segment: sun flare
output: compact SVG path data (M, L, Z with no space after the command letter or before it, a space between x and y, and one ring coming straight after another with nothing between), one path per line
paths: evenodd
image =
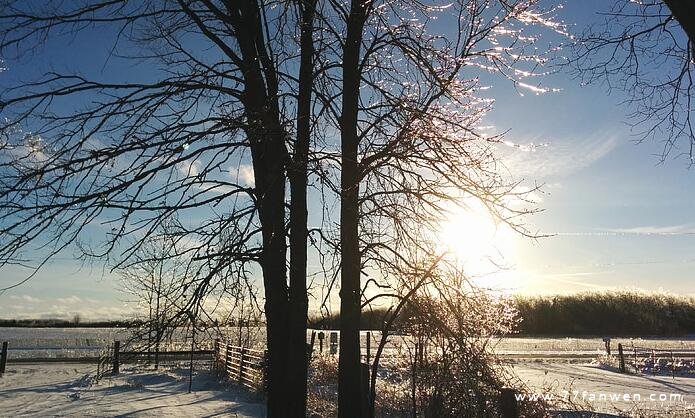
M448 217L440 226L439 235L440 242L454 260L462 266L468 275L475 276L487 275L498 272L503 268L508 267L514 256L515 238L514 231L507 225L496 220L485 206L478 200L474 198L465 198L457 205L452 205L447 209Z

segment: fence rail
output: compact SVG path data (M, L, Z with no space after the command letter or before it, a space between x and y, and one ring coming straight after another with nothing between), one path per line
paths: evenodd
M691 367L695 361L695 351L686 349L653 348L649 347L643 347L631 345L629 346L618 343L618 353L619 369L622 373L627 371L626 365L632 366L637 372L642 371L649 370L654 374L658 370L665 371L670 371L673 375L683 367ZM610 356L610 347L608 342L606 345L608 355Z
M236 346L216 339L214 353L214 363L217 370L230 380L253 390L265 390L265 366L266 352L249 348Z

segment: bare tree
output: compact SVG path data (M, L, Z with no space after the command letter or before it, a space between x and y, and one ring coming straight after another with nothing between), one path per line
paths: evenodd
M232 1L187 0L138 2L96 0L75 2L4 2L0 11L0 52L9 59L39 51L45 40L105 30L115 33L109 62L132 59L150 70L135 82L104 80L72 73L63 74L47 70L43 78L11 86L2 93L0 107L7 122L3 124L0 197L1 266L28 262L24 252L35 246L42 248L36 268L80 239L95 221L110 229L96 246L83 246L85 257L108 259L114 269L128 263L168 215L176 213L180 219L196 218L200 222L184 222L176 238L192 244L182 254L192 261L180 294L188 296L177 311L182 315L195 309L206 296L230 286L230 281L248 279L248 264L258 263L262 269L269 357L268 380L268 416L285 416L290 390L300 390L306 383L301 374L288 374L287 364L305 367L305 342L291 351L289 344L298 342L306 333L301 251L296 254L291 297L287 284L286 175L290 158L287 147L295 140L289 121L297 121L300 140L296 149L293 182L299 206L306 149L307 79L311 79L311 50L295 60L296 31L303 32L304 45L311 44L313 3L300 1L261 3L254 0ZM297 242L304 238L301 213L292 223ZM65 97L85 105L75 107L55 104ZM253 167L253 179L243 179L249 165ZM302 415L303 402L297 402L297 415ZM296 102L297 83L302 93L300 102ZM134 245L123 244L132 238Z
M502 220L511 223L529 210L508 204L515 195L522 202L527 192L501 176L492 151L501 137L485 135L477 129L491 105L478 74L489 71L494 79L510 80L519 88L546 90L530 81L548 57L535 48L540 29L560 29L535 0L501 1L458 1L444 8L406 1L292 2L180 0L173 2L90 1L78 4L9 2L0 17L0 51L33 49L49 37L83 32L93 26L116 28L115 48L153 68L152 80L133 82L94 81L82 75L49 73L41 80L8 88L2 98L2 112L8 119L1 163L0 209L2 265L25 262L22 252L33 245L45 244L44 261L78 240L95 220L111 228L100 244L83 252L89 257L109 257L114 267L126 264L169 215L176 213L183 220L175 239L188 243L178 255L190 258L176 312L196 312L208 295L222 295L235 281L249 278L249 264L259 263L263 275L269 356L268 416L302 415L305 379L306 269L306 199L307 169L315 169L325 189L340 197L340 235L337 241L330 231L315 231L340 254L341 304L340 415L359 417L359 319L361 307L388 293L391 277L419 275L430 252L419 233L438 223L445 202L467 195L475 196ZM290 280L287 284L286 179L290 179ZM87 103L84 108L67 109L54 105L64 96ZM253 184L239 176L249 163L253 166ZM123 245L132 236L135 245Z
M678 155L686 154L692 164L694 157L695 133L692 122L693 106L691 99L694 91L693 76L695 53L695 10L691 2L680 0L653 0L636 2L627 0L610 2L610 9L598 13L604 18L601 22L590 27L577 37L573 52L568 61L573 73L585 83L605 83L610 90L617 89L628 94L625 102L630 108L628 118L640 140L653 139L663 142L662 160L675 151Z
M686 0L664 0L664 1L672 12L672 16L678 21L682 28L686 33L689 39L690 48L692 52L695 52L695 5L694 5Z
M308 171L311 138L312 110L312 92L314 88L314 22L318 0L295 0L300 30L300 55L297 102L296 133L293 156L288 172L291 193L290 208L290 263L289 286L290 331L288 375L293 377L289 395L290 402L287 416L306 417L308 358L308 352L306 341L309 303L307 289L307 267L308 213L307 199Z
M358 128L361 75L360 66L364 27L375 1L352 0L348 11L341 11L347 15L346 32L342 53L342 98L338 123L341 135L340 210L340 253L341 257L340 284L340 347L338 389L338 411L340 417L359 417L361 401L360 358L359 333L360 325L360 305L361 261L359 239L359 199L360 173L358 156L359 144Z
M448 202L457 202L464 196L475 196L501 220L516 225L516 219L532 210L523 205L510 205L509 201L525 202L528 192L503 176L493 150L502 141L500 136L486 135L478 128L493 102L483 97L485 87L476 74L490 71L494 80L510 80L519 88L547 91L530 80L543 73L541 67L548 58L548 50L536 48L536 42L543 30L563 30L551 18L552 10L542 10L535 1L500 2L492 1L457 2L440 7L405 1L385 4L371 1L353 1L348 4L331 3L334 12L321 14L330 29L321 50L326 76L316 91L322 106L320 113L341 135L340 152L333 151L329 139L315 158L325 163L320 171L323 182L340 197L340 233L334 244L340 255L340 320L339 415L346 417L360 416L359 345L360 310L380 298L394 297L389 287L401 276L422 276L424 260L434 258L426 235L435 229Z
M189 271L190 261L184 256L179 255L183 250L177 242L176 237L177 221L173 219L164 224L142 244L129 260L118 269L125 290L136 298L136 302L146 315L143 319L136 317L141 328L133 331L135 340L145 341L149 360L150 354L154 349L154 367L158 370L160 346L166 338L171 338L177 327L182 325L181 321L175 321L175 317L182 317L187 319L187 315L182 315L177 311L183 296L182 289L190 279L187 275Z
M408 312L402 319L404 326L415 339L406 343L413 346L413 360L418 366L412 368L411 377L413 404L413 413L428 416L455 417L466 416L499 416L504 413L498 409L499 390L508 384L504 371L498 367L489 345L494 343L494 337L511 333L518 320L517 314L509 302L471 284L461 270L440 264L435 271L429 286L420 286L408 298ZM532 410L523 416L545 416ZM524 406L533 410L536 405Z

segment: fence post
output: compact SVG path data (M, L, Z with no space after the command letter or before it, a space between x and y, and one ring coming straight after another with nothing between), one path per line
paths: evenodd
M242 348L241 350L239 367L238 382L241 385L243 382L242 378L244 369L244 366L247 348Z
M366 361L367 365L370 365L370 358L371 338L371 332L369 331L367 331L366 336Z
M611 341L610 337L604 337L603 340L605 347L607 355L610 356L611 354Z
M119 372L119 361L120 341L116 340L114 343L113 364L113 374L118 374Z
M270 364L268 353L268 349L264 350L263 359L263 373L262 377L263 381L263 390L266 394L268 391L268 369L270 365L269 362Z
M310 342L308 345L307 349L308 351L308 360L310 363L313 353L316 335L316 331L314 330L312 330Z
M8 342L6 341L2 343L2 349L0 357L0 377L4 374L6 370L6 366L8 355Z
M652 365L651 370L652 368L652 374L655 375L656 371L656 360L655 351L656 350L652 349L651 354Z
M503 418L519 418L519 409L515 390L512 388L501 388L501 412Z
M333 355L337 354L338 350L338 333L334 331L330 333L330 354L334 354Z
M412 409L413 407L412 414L413 418L417 418L417 364L418 358L417 354L419 345L419 342L415 342L415 350L413 356L412 370L411 385L411 393Z
M619 364L619 368L620 372L625 373L626 369L625 368L625 361L624 356L623 347L621 343L618 343Z
M323 352L323 348L324 338L325 335L323 331L319 331L318 335L319 343L319 352L321 353Z
M370 406L369 369L369 365L366 363L360 363L360 389L361 411L361 416L366 418L370 416Z
M635 348L633 343L634 362L634 365L636 372L639 372L638 364L638 360L636 346Z
M225 378L229 376L229 371L231 360L230 342L226 344L225 359L225 365L224 372Z
M219 375L219 360L220 340L221 339L217 338L214 341L213 364L214 368L214 369Z

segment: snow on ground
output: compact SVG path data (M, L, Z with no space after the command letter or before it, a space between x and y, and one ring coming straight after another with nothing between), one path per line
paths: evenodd
M695 416L695 375L678 376L638 374L625 374L588 364L578 364L567 362L516 362L511 364L511 369L529 388L532 394L553 394L556 401L559 397L562 404L569 404L598 412L615 413L630 411L636 416L638 410L645 414L639 416ZM679 415L673 411L680 411Z
M265 417L265 409L258 399L254 399L249 395L219 382L211 371L199 371L193 376L193 393L188 393L188 379L187 370L176 368L158 372L148 370L124 367L119 376L102 378L98 383L93 380L95 365L73 364L9 364L4 376L0 378L0 415L18 417L155 417Z

